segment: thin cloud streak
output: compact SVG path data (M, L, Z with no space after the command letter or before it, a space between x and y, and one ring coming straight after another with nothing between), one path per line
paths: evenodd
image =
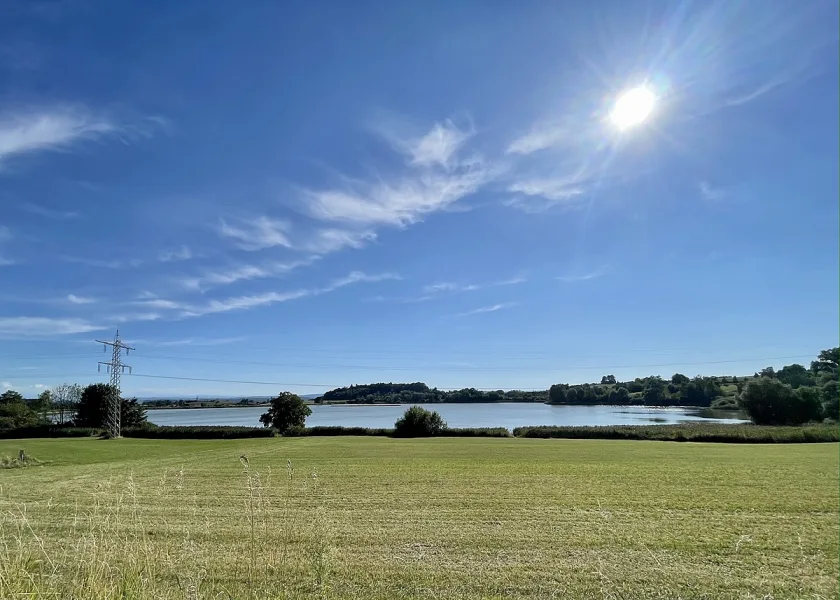
M75 318L55 318L19 316L21 317L0 317L0 337L13 339L85 333L106 329L105 327L93 324L86 320Z
M73 294L69 294L66 299L70 303L79 305L88 304L96 303L96 299L89 297L78 296Z
M165 263L189 260L193 257L192 251L185 244L179 248L180 249L159 253L158 260Z
M0 115L0 166L14 156L40 151L65 149L74 143L83 139L92 139L117 132L118 128L113 122L104 117L92 115L84 110L67 106L56 106L37 110L10 112Z
M477 308L466 312L460 313L454 316L462 317L493 312L494 312L512 307L517 303L510 302L506 303L500 303L488 306Z
M24 203L20 205L21 209L36 215L55 220L66 220L75 219L80 217L80 213L76 211L66 211L54 209L31 203Z
M579 275L563 276L556 277L556 279L565 283L573 283L591 280L599 278L607 274L612 269L608 266L603 266L590 272Z
M288 221L270 218L266 216L260 216L253 219L241 219L238 226L228 224L224 219L220 220L218 231L220 235L236 240L237 245L240 249L252 251L278 246L291 248L292 244L288 235L292 225Z

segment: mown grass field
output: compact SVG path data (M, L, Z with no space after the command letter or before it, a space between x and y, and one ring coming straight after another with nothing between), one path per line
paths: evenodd
M45 464L35 467L0 470L0 598L9 598L589 598L838 598L839 515L838 444L744 445L592 440L336 438L332 437L202 441L61 439L0 441L0 455L16 456L20 447Z

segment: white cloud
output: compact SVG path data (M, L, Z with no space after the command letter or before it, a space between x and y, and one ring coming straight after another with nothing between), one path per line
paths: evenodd
M456 316L468 316L478 314L489 313L508 308L515 306L515 303L510 302L506 303L500 303L475 309L462 313L461 313Z
M442 123L437 123L423 136L404 145L405 150L411 158L410 164L425 167L437 165L449 169L456 165L455 156L465 141L471 137L471 133L462 131L450 121Z
M369 275L359 271L354 271L344 277L335 280L327 286L320 289L318 293L333 291L339 288L356 283L363 282L371 283L389 280L397 280L402 279L398 274L386 273L373 275Z
M89 297L78 296L70 293L67 297L68 301L73 304L88 304L95 303L96 299Z
M240 226L229 225L225 220L221 220L218 230L221 236L237 240L239 248L250 251L263 249L276 246L291 248L292 244L288 236L291 225L288 221L274 219L264 216L260 216L254 219L240 219Z
M331 292L348 285L364 282L368 283L399 279L399 275L388 273L371 275L355 271L344 277L335 280L322 288L302 289L285 292L269 292L256 295L233 297L222 300L213 300L201 305L185 305L179 316L184 318L200 316L237 310L241 310L299 299L304 297L315 296Z
M59 258L65 262L84 265L97 268L116 269L137 268L145 264L142 259L130 259L126 260L116 259L109 260L101 259L93 259L68 256L63 256Z
M38 337L54 335L62 335L84 333L106 329L82 319L71 318L23 317L0 317L0 337Z
M106 118L90 115L86 111L65 106L58 106L45 109L15 112L8 112L0 116L0 164L15 156L42 150L52 150L63 149L75 142L84 139L92 139L117 131L116 125Z
M304 259L287 262L270 262L260 265L252 265L246 264L233 267L226 270L209 271L195 277L187 278L181 280L182 285L189 289L202 290L215 285L225 285L244 280L260 279L280 276L299 268L310 265L320 257L314 256Z
M159 254L158 258L160 262L172 262L188 260L193 256L190 248L185 245L176 250L163 252Z
M527 134L514 140L508 147L506 151L507 154L515 154L526 155L556 146L564 142L569 140L572 134L568 127L564 125L556 123L548 123L540 126L536 126Z
M76 211L67 211L50 208L31 203L22 203L19 207L28 212L51 219L60 220L65 220L77 218L81 215Z
M346 180L346 189L311 190L305 193L308 213L316 219L347 222L372 226L376 225L405 226L419 221L427 214L448 208L459 200L476 192L493 177L493 171L477 156L460 159L457 153L469 135L459 130L450 121L435 126L421 138L398 139L394 134L383 132L395 148L408 156L408 169L402 174L392 177L379 177L371 181Z
M724 199L728 193L726 189L718 187L714 187L709 183L704 181L699 184L700 192L703 198L709 201L716 201Z
M34 383L33 388L38 389L47 389L48 387L47 385L43 384L35 384Z
M448 282L437 283L425 286L422 290L424 294L434 294L446 292L463 292L474 291L494 287L512 285L526 282L528 279L522 276L518 276L513 278L481 284L463 284Z
M592 271L577 275L563 276L557 277L557 279L566 283L571 283L585 281L599 278L606 274L610 271L610 267L606 265L598 268Z
M4 381L0 383L0 387L1 386L6 389L11 389L14 387L12 383L7 381Z
M319 254L326 254L340 250L346 247L357 249L362 247L367 243L376 239L376 234L371 231L354 231L331 228L316 230L303 241L297 244L298 249Z
M139 313L132 313L112 316L111 320L118 323L131 322L153 321L161 319L163 315L156 312L143 312Z

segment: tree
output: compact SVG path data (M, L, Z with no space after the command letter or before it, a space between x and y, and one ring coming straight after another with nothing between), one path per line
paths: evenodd
M44 390L33 403L32 408L41 415L42 419L46 421L52 409L52 394L50 390Z
M840 347L836 347L830 349L824 350L819 353L817 360L811 363L811 370L815 373L826 371L831 372L836 372L840 367Z
M425 437L437 435L447 428L447 424L436 411L429 411L419 406L411 406L394 424L395 434L401 437Z
M612 384L616 384L616 379L614 375L606 375L601 378L601 384L604 385Z
M89 385L82 391L73 420L74 424L81 427L103 427L107 425L109 408L118 390L109 384L98 383ZM127 400L121 397L120 401L121 413L121 427L134 427L143 425L146 421L146 410L135 399Z
M271 404L267 412L260 416L260 422L266 427L273 427L282 433L287 433L292 427L304 427L306 418L311 414L311 410L298 395L288 392L282 392L276 398L272 399Z
M821 396L823 407L823 413L825 417L836 421L840 416L840 391L838 391L838 381L832 380L824 384L821 390Z
M679 373L675 373L671 378L671 383L675 385L682 385L688 383L690 379L684 375Z
M776 378L776 374L774 368L771 366L765 368L761 370L758 376L762 378Z
M52 388L52 400L54 409L57 411L56 419L58 423L63 423L72 418L71 416L77 412L78 405L81 399L83 390L81 386L77 384L73 384L63 383Z
M9 429L40 424L41 420L38 414L28 406L22 395L14 390L8 390L0 396L0 430L5 429Z
M768 377L761 377L748 383L739 400L739 405L750 417L753 422L759 425L791 425L800 424L821 418L822 408L819 401L819 395L810 392L816 388L801 388L795 392L789 385Z
M784 367L775 374L778 380L789 385L794 389L804 386L810 386L814 385L814 381L808 369L799 364L792 364Z
M549 404L565 404L567 399L566 388L567 386L560 384L553 384L549 389Z

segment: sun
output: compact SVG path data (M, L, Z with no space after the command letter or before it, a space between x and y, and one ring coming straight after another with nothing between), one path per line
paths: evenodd
M622 93L618 98L610 114L610 119L615 127L620 130L624 130L638 125L644 122L650 115L656 103L656 98L653 92L645 86L640 86L628 90Z

